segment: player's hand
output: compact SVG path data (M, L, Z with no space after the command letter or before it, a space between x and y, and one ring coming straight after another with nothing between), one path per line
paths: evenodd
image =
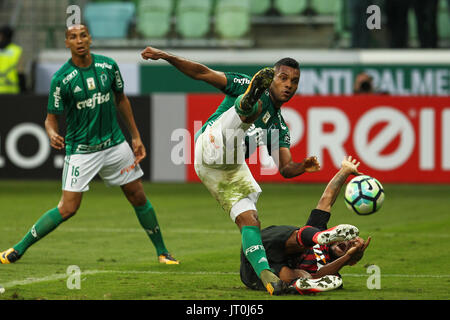
M303 164L305 172L316 172L320 170L320 164L316 156L310 156L312 157L305 158L303 162Z
M137 139L132 139L132 145L133 151L135 158L135 162L134 160L135 165L138 165L146 156L146 152L145 147L142 142L140 138L135 138Z
M164 51L148 46L141 52L141 55L144 60L150 60L148 59L154 60L158 60L163 58L167 55L166 54Z
M61 150L65 148L64 137L63 137L56 133L53 133L49 138L51 147L52 147L58 150Z
M358 175L362 175L362 173L358 171L358 168L360 164L356 159L352 159L352 156L347 156L349 157L345 157L341 164L342 169L345 170L351 174Z
M358 237L350 241L352 246L345 254L350 256L350 259L347 264L349 265L353 265L360 261L364 254L364 252L368 246L371 240L370 236L365 242L362 238Z

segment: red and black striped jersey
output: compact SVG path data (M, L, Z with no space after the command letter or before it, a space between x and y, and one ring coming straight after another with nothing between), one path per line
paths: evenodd
M311 274L315 273L323 266L328 263L332 262L332 258L330 256L330 246L326 245L321 245L317 244L309 249L304 253L300 256L299 256L296 264L296 268L304 270Z

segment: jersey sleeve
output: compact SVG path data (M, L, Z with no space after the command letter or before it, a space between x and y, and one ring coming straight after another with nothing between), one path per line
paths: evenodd
M116 62L113 62L113 76L114 78L112 84L112 90L117 93L122 93L124 90L124 82L119 68Z
M54 76L52 79L50 89L47 108L47 112L53 114L62 114L64 111L63 93L62 92L63 88L62 86L62 82L60 77Z
M224 72L227 79L227 83L226 88L222 90L225 94L230 96L237 97L245 92L249 84L250 84L251 78L247 75L239 73L228 72Z
M269 131L267 139L267 146L269 154L270 155L272 155L272 151L276 151L283 147L290 148L290 134L289 130L287 126L282 119L281 117L280 119L280 123L276 125L275 129Z

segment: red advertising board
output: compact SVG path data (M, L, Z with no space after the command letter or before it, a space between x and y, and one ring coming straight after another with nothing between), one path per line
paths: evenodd
M306 173L293 179L285 180L271 164L265 150L258 150L257 155L253 157L249 166L256 180L260 182L327 182L334 174L345 155L352 155L361 161L360 171L388 183L450 183L450 99L441 97L347 96L331 96L327 97L309 96L295 96L282 107L282 114L288 125L291 136L291 152L294 161L299 162L307 156L315 155L320 159L321 171L316 173ZM217 108L224 96L219 94L187 94L187 126L193 141L194 133ZM186 167L188 181L198 181L193 166L193 160ZM193 159L193 142L191 143L191 154Z

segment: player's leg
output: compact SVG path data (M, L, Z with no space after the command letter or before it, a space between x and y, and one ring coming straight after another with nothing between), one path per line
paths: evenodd
M323 245L328 244L333 242L349 240L356 238L359 234L358 228L352 225L347 224L343 224L327 229L327 223L330 217L330 213L319 209L312 210L306 225L297 231L297 242L304 247L311 247L317 244Z
M19 242L11 248L5 251L0 254L0 260L2 264L12 263L20 259L28 248L57 228L60 224L68 219L76 213L81 203L82 197L82 192L75 192L63 191L61 199L57 207L49 210L43 214Z
M139 165L134 165L134 155L127 141L106 150L106 160L99 174L106 184L112 186L120 186L125 196L133 207L139 221L141 225L147 233L155 248L160 262L167 264L178 264L179 262L170 255L167 250L164 243L160 227L157 220L155 211L152 205L146 196L141 179L143 172Z
M65 161L63 170L62 185L63 193L58 206L44 213L32 227L28 233L12 248L0 253L0 263L9 263L17 261L25 252L29 247L47 235L59 226L63 222L68 219L76 213L81 203L82 197L82 192L89 190L89 183L99 170L99 160L101 157L101 153L95 153L83 155L79 154L65 157Z
M349 174L346 170L340 169L334 176L327 185L319 200L315 209L311 211L311 213L305 226L300 229L297 233L297 240L299 244L308 247L314 246L316 244L326 244L338 241L350 240L357 237L359 233L358 227L346 224L342 224L329 229L327 228L327 224L330 218L330 212L332 207L335 202L338 195ZM356 160L351 163L355 164ZM351 156L348 160L351 161Z
M126 197L134 209L137 217L140 223L152 242L156 250L160 262L167 264L179 264L179 261L172 257L165 246L160 226L157 219L155 210L148 198L146 197L141 179L136 180L121 186L121 188Z
M272 295L278 295L283 293L285 289L284 283L272 271L270 267L262 241L261 234L260 225L254 201L248 198L245 198L235 204L231 209L230 216L235 222L241 232L242 250L246 258L263 284L264 288Z
M247 287L251 289L256 290L266 291L266 289L255 272L252 266L245 255L243 250L241 250L240 261L240 278L242 283Z

